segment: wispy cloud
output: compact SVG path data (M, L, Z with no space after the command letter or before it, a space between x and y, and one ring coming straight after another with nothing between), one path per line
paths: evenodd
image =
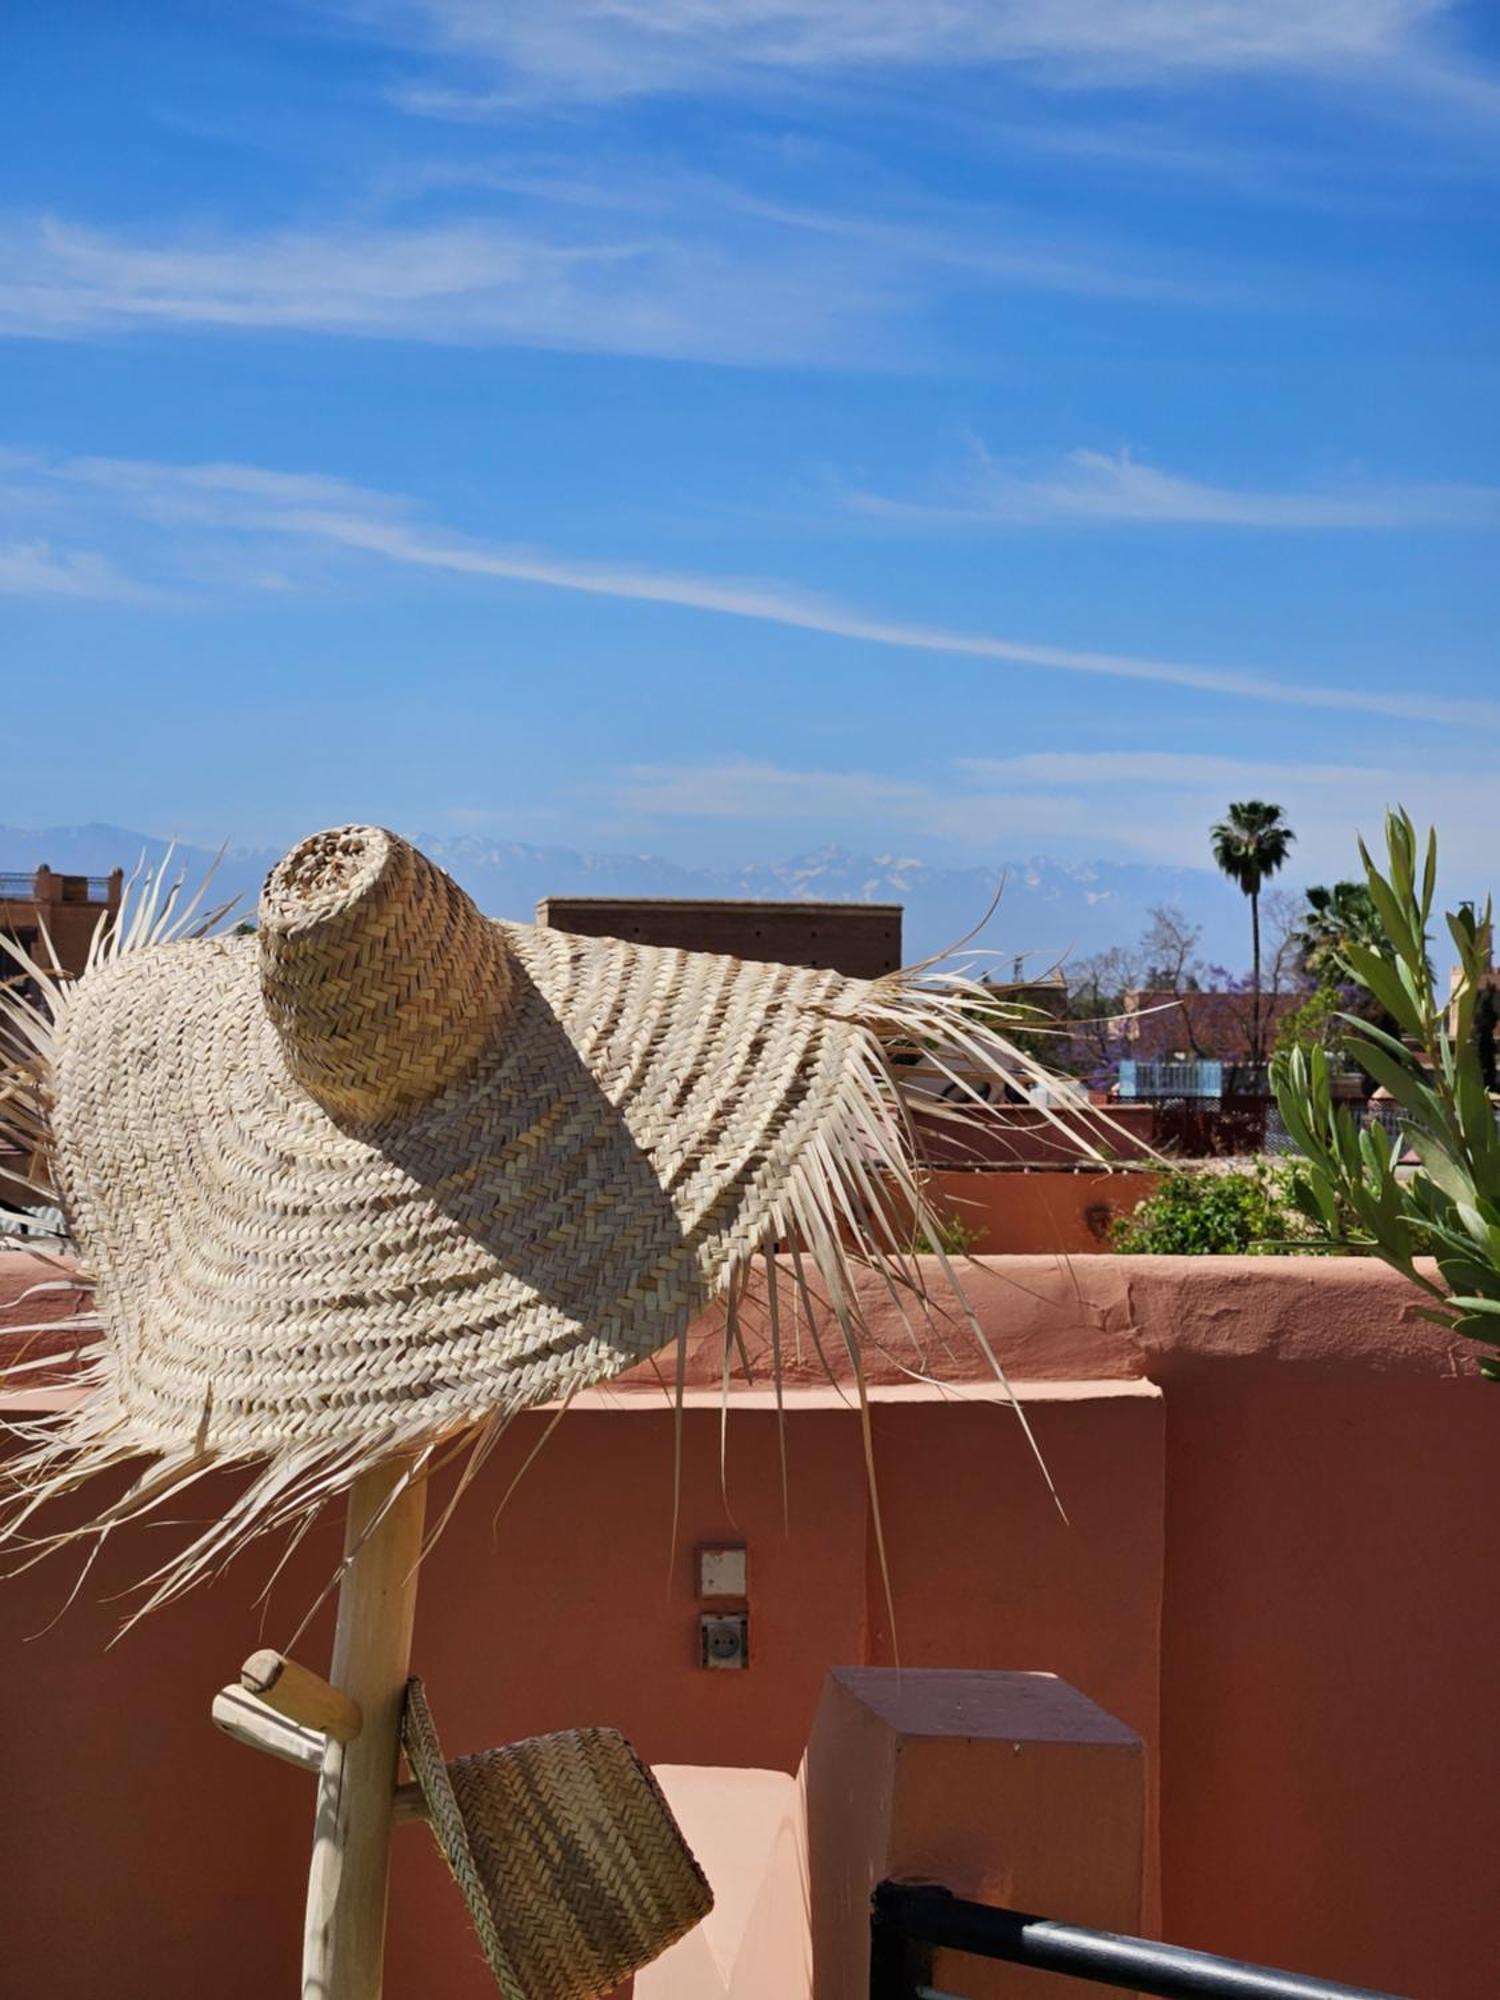
M630 810L650 816L745 820L822 820L871 816L928 819L932 801L932 788L911 780L880 774L819 769L791 769L762 761L740 760L692 765L641 764L622 774L617 800Z
M364 0L360 20L452 64L452 75L408 84L402 98L412 109L447 115L482 115L529 89L595 99L706 87L747 87L816 74L1016 64L1059 86L1109 87L1184 74L1349 71L1426 51L1449 0L1162 0L949 0L940 9L920 0L724 0L708 8L699 0L510 0L501 8L476 0Z
M1033 525L1194 525L1269 530L1369 530L1445 526L1500 528L1500 487L1453 484L1395 484L1361 481L1301 491L1225 486L1144 464L1127 450L1111 453L1078 448L1049 463L1027 467L998 460L976 444L969 466L936 499L903 499L867 492L851 493L847 504L865 514L910 524L1022 526Z
M0 595L102 601L144 601L156 595L121 573L111 561L94 551L57 548L44 539L0 545Z
M923 359L951 298L1028 292L1194 305L1263 298L1274 288L1116 241L1102 243L1035 218L882 184L877 214L864 212L861 200L804 199L795 173L773 190L627 158L591 175L519 156L512 160L388 172L380 206L399 220L321 220L300 228L101 229L50 215L0 217L0 336L66 339L155 330L305 334L482 346L517 346L753 365L822 364L881 367Z
M1500 702L1283 681L1270 675L1122 654L1035 643L889 618L803 595L782 585L585 563L563 557L497 549L408 526L305 511L285 519L281 526L401 563L463 575L493 578L625 601L657 603L929 655L1170 686L1265 703L1438 722L1500 726Z
M574 237L494 222L448 222L402 227L329 226L274 234L131 237L46 218L14 221L0 231L0 334L72 339L115 331L180 328L298 332L451 344L509 345L765 364L847 358L858 326L876 330L900 315L904 302L868 253L831 259L826 247L741 246L737 253L660 230L615 230Z
M1041 839L1179 865L1189 856L1208 864L1206 828L1229 799L1257 794L1283 803L1298 831L1297 868L1301 876L1348 875L1355 861L1354 829L1376 834L1386 807L1397 802L1443 829L1445 865L1487 879L1492 867L1494 823L1490 774L1482 768L1455 768L1436 775L1428 763L1365 765L1151 751L1086 752L1063 749L995 760L961 759L921 780L878 772L796 768L743 760L631 767L616 774L612 800L635 823L650 825L694 820L797 826L821 837L864 837L871 822L904 839L928 839L987 855Z
M1087 751L1072 750L1032 752L1006 758L961 758L953 766L971 781L1023 788L1067 786L1160 786L1169 790L1250 791L1296 786L1303 788L1402 782L1402 773L1387 766L1371 766L1161 750Z
M1263 704L1494 728L1500 725L1500 703L1487 699L1288 680L1261 672L1036 642L912 621L819 598L782 583L586 561L571 556L495 545L426 524L397 498L312 476L234 465L174 466L90 458L57 462L49 471L54 490L71 485L109 496L139 519L181 509L188 493L199 521L439 574L527 585L621 602L646 603L810 633L859 644L1008 668L1162 685Z

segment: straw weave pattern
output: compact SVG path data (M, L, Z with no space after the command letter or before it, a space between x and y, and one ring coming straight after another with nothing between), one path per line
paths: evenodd
M434 1836L466 1898L483 1948L505 2000L596 2000L698 1923L713 1905L711 1892L652 1776L617 1731L590 1728L542 1736L444 1763L421 1683L409 1682L402 1734L406 1751L427 1803Z
M486 921L452 880L407 844L375 828L347 827L312 837L278 865L266 882L259 911L263 1002L281 1040L288 1071L335 1119L367 1125L428 1099L469 1069L505 1014L512 987L510 959L501 931Z
M449 1071L463 1043L421 979L411 925L361 911L282 934L175 944L123 959L80 987L61 1034L54 1127L71 1217L93 1267L102 1317L117 1330L112 1386L141 1445L253 1453L298 1444L444 1435L497 1411L533 1405L610 1376L668 1343L763 1239L788 1172L837 1102L860 1030L824 1011L839 977L489 923L447 929L465 975L488 955L505 966L506 1004L468 1048L462 1073L421 1102L410 1102L411 1075ZM375 1036L409 1097L376 1124L331 1113L329 1103L370 1100L358 1082L361 1039ZM416 906L444 908L427 887ZM323 1101L305 1081L316 1065Z

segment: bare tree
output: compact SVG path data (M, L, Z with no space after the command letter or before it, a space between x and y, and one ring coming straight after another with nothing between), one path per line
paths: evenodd
M1085 1070L1102 1069L1118 1060L1122 1047L1122 1018L1127 1010L1127 996L1138 990L1142 979L1142 962L1139 950L1115 945L1103 951L1068 961L1065 967L1068 984L1068 1011L1076 1062Z
M1145 983L1165 989L1177 995L1201 987L1206 969L1198 954L1202 926L1191 921L1178 905L1164 904L1150 907L1149 922L1138 950L1145 966Z
M1264 939L1264 991L1273 1003L1283 994L1310 991L1315 983L1305 966L1305 900L1283 889L1274 889L1263 896L1262 923Z
M1148 925L1138 949L1143 968L1142 987L1160 994L1167 994L1179 1003L1174 1014L1187 1048L1198 1061L1207 1056L1188 996L1212 985L1212 971L1199 955L1201 929L1178 905L1164 904L1150 907Z

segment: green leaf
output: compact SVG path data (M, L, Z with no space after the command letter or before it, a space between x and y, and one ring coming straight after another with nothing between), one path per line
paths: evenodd
M1354 979L1375 997L1379 1004L1407 1030L1415 1035L1424 1035L1427 1024L1424 1012L1414 1002L1402 980L1397 967L1365 946L1348 941L1340 954L1342 961Z
M1404 961L1414 968L1420 963L1425 968L1425 953L1409 905L1405 908L1379 874L1372 873L1369 879L1369 890L1384 932Z
M1446 1121L1445 1108L1425 1080L1424 1075L1409 1059L1404 1063L1396 1061L1376 1044L1362 1040L1357 1047L1357 1058L1417 1120L1439 1130Z
M1427 1176L1454 1202L1471 1201L1475 1193L1471 1172L1431 1132L1414 1129L1408 1135Z
M1436 832L1434 828L1429 828L1426 850L1421 906L1424 921L1422 927L1425 931L1425 919L1432 907L1436 890L1438 855Z

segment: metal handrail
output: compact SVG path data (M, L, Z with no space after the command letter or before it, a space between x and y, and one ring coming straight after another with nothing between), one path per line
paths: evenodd
M959 1898L937 1885L884 1882L873 1893L870 2000L963 2000L931 1985L933 1951L942 1948L1170 2000L1399 2000L1397 1996L1243 1962L1179 1946L1064 1923Z
M108 904L117 884L115 875L60 874L49 870L51 882L59 886L59 895L49 900L80 901L90 904ZM0 900L33 902L37 898L39 869L25 872L0 870ZM81 896L76 891L79 884L83 885Z

